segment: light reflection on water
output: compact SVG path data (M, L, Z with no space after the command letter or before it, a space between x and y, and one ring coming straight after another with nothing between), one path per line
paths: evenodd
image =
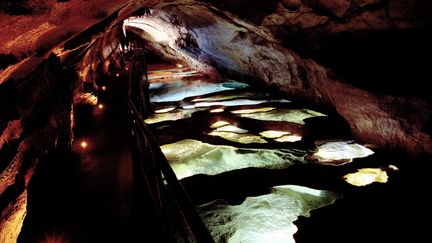
M342 161L351 162L355 158L361 158L366 157L374 153L371 149L365 147L365 146L355 143L352 141L333 141L331 142L327 142L323 144L318 146L318 151L312 156L320 162L325 162Z
M151 83L150 86L151 94L150 98L151 102L167 102L180 101L188 97L198 96L212 93L217 92L231 90L238 88L244 88L248 85L232 81L230 82L217 83L213 83L207 82L200 80L190 81L178 80L173 82L165 83Z
M215 145L192 139L187 139L163 145L161 148L178 178L183 179L197 174L216 175L229 171L247 168L284 169L294 164L304 164L307 151L298 149L259 148L275 141L278 147L282 148L290 143L302 141L302 136L296 132L273 126L265 130L265 124L261 127L242 127L232 120L246 119L257 124L262 124L278 122L296 123L300 126L305 125L304 119L328 115L308 109L288 109L290 101L282 99L273 100L270 94L251 90L248 85L236 82L212 83L199 80L196 81L176 81L168 83L151 83L151 100L157 107L159 102L174 102L176 109L162 109L169 105L161 103L161 114L155 114L145 121L151 123L190 118L194 112L208 110L208 115L217 118L203 134L220 137L228 141L239 143L238 147L247 144L258 148L239 148L225 145ZM216 242L295 242L293 236L297 229L293 223L299 215L308 216L310 211L333 203L341 195L328 191L323 191L294 185L274 186L270 194L247 198L241 205L232 206L221 200L218 200L199 206L200 213ZM318 146L319 150L311 157L322 162L330 162L368 156L372 151L357 144L329 143ZM382 181L387 178L383 174L367 171L368 180L375 175L374 181ZM350 183L359 180L350 175L346 175L345 179Z
M145 119L145 123L151 124L158 123L166 121L173 121L188 118L190 118L193 113L197 111L195 110L189 110L177 109L172 111L164 113L158 113L152 114L149 118Z
M300 215L308 217L311 210L331 204L341 196L331 191L320 190L294 185L273 186L272 193L255 197L249 197L240 205L231 206L222 200L218 200L198 206L201 216L209 229L216 242L255 242L259 243L264 242L295 242L293 235L297 232L297 228L293 223Z
M258 120L269 121L274 121L289 122L296 123L304 125L304 119L312 117L322 116L326 116L326 115L319 112L314 111L306 109L275 109L277 110L273 110L266 112L262 112L246 114L241 114L241 117L245 117Z
M382 183L387 183L388 179L388 175L385 169L381 168L361 168L363 169L358 169L357 172L351 173L348 174L343 177L347 183L348 183L355 186L365 186L371 184L375 182ZM398 168L392 165L391 165L387 168L393 170L398 170Z
M178 178L180 179L194 175L199 174L216 175L224 172L238 169L254 167L259 168L279 169L286 168L297 163L304 163L303 156L307 152L299 153L299 150L291 151L286 149L282 150L272 149L241 149L241 151L235 147L224 145L214 145L191 139L187 139L181 141L161 146L161 148Z

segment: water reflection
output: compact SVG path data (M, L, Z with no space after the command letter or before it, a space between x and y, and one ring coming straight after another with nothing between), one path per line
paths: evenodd
M313 154L312 158L324 163L330 162L334 162L336 164L342 164L347 162L351 162L355 158L361 158L366 157L374 153L373 151L366 147L362 145L355 143L352 141L336 141L332 142L328 142L318 146L318 151Z
M215 83L206 82L202 80L187 81L183 80L178 80L173 82L165 83L151 83L150 86L151 94L150 98L151 102L171 102L180 101L188 97L198 96L221 91L231 90L235 89L239 87L246 87L248 85L232 81L229 82Z
M375 182L382 183L387 183L389 177L388 176L387 171L397 171L399 170L396 166L392 165L390 165L385 168L366 168L358 169L357 172L351 173L348 174L343 177L346 182L352 185L357 186L365 186L371 184Z
M254 143L263 144L267 143L267 141L259 136L251 134L240 134L233 132L225 132L213 131L208 134L208 135L213 136L217 136L225 139L229 141L235 142L243 144L250 144Z
M145 119L145 122L149 124L160 123L160 122L169 121L179 120L181 119L190 118L193 113L197 111L195 110L189 110L177 109L175 110L170 112L162 113L158 113L152 114L149 118Z
M248 85L233 81L214 83L203 80L186 81L182 80L163 81L151 84L151 99L158 112L145 121L149 123L155 123L170 120L188 119L181 122L174 122L166 129L160 129L156 131L163 142L162 150L178 178L183 179L191 176L187 181L196 179L196 174L217 175L229 171L251 168L270 169L272 175L277 170L287 168L295 164L306 164L309 160L337 165L341 165L350 161L373 154L372 150L351 141L317 141L306 128L315 122L305 124L305 120L328 115L312 110L299 108L298 104L284 99L272 99L271 94L254 89ZM298 230L293 223L299 215L308 216L310 210L333 203L340 196L332 192L291 185L272 187L272 193L255 197L249 197L240 205L232 206L221 199L199 206L200 213L216 242L294 242L293 234ZM368 170L356 175L347 175L343 178L349 183L359 184L371 181L384 181L386 175L374 170ZM245 180L257 180L251 176L245 175ZM314 120L320 122L326 119L321 118ZM229 176L230 172L219 177ZM313 141L319 146L314 146Z
M190 139L186 139L181 141L161 146L161 148L171 165L176 175L180 179L197 174L201 174L214 175L233 170L252 167L277 169L286 168L296 163L304 163L303 156L306 152L299 156L299 150L293 151L286 149L282 150L272 149L239 149L235 147L223 145L214 145Z
M261 112L246 114L241 114L241 117L245 117L259 120L268 121L274 121L289 122L296 123L304 125L304 119L312 117L322 116L326 116L326 115L318 112L306 109L276 109L278 110L273 110L266 112Z
M293 235L298 229L293 223L300 215L308 217L311 210L331 204L341 196L337 194L329 191L319 190L293 185L284 185L280 186L272 187L272 193L256 197L248 197L242 204L238 205L232 206L222 200L218 200L199 206L199 210L203 219L210 231L216 242L285 242L295 242Z

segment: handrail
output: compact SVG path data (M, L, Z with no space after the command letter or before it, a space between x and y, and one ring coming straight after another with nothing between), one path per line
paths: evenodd
M166 158L162 152L159 145L151 131L145 123L141 115L130 97L128 100L128 105L136 132L138 131L142 134L135 134L135 136L141 135L144 140L137 144L137 147L141 148L141 153L150 153L151 161L146 161L142 158L138 161L141 165L142 169L148 169L151 171L141 171L145 174L146 180L146 186L149 192L153 194L151 197L154 201L154 206L158 205L159 214L163 215L168 210L164 201L170 198L175 201L179 212L196 241L197 242L214 242L213 238L197 212L191 200L180 183ZM163 190L164 184L164 179L166 183L164 187L168 190ZM161 195L166 192L169 195ZM142 149L146 149L146 151L142 151ZM153 182L151 176L155 181ZM168 222L163 223L168 224Z

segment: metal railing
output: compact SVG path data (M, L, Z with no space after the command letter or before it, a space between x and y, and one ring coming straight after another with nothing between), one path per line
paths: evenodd
M214 242L213 238L197 212L192 202L182 186L161 150L159 145L151 131L145 123L142 115L136 107L133 101L129 97L128 102L128 107L131 120L135 148L134 155L134 173L140 188L151 198L151 202L157 215L158 215L164 232L168 235L169 241L176 242ZM173 226L173 222L181 225ZM183 240L178 239L183 237Z

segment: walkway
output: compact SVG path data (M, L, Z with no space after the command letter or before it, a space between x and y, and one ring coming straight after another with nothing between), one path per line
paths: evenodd
M131 131L129 127L126 105L127 83L120 77L106 85L105 98L99 101L104 107L92 106L78 106L75 111L76 124L75 131L75 139L71 154L61 154L52 156L48 161L43 161L34 176L29 193L28 214L19 241L24 242L126 242L140 239L134 233L136 228L141 237L147 237L144 226L141 228L134 217L133 206L133 176L130 139ZM88 146L84 149L80 145L85 140Z

